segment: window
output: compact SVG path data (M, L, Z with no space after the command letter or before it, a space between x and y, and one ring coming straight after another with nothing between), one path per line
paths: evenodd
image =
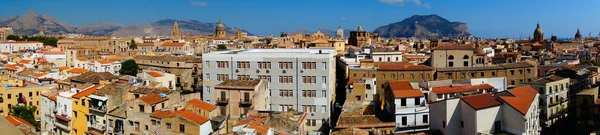
M415 100L414 103L414 105L420 105L420 97L417 97L413 100Z
M258 68L261 69L270 69L271 67L271 62L257 62Z
M448 63L448 67L453 67L453 62L451 61Z
M323 70L327 69L327 63L326 62L322 62L322 68Z
M486 76L485 75L484 72L481 72L480 75L482 77Z
M322 96L323 98L327 97L327 91L326 90L322 90Z
M492 72L492 76L495 77L496 76L496 72Z
M402 121L401 121L403 126L406 126L407 124L407 118L408 117L404 116L402 117Z
M523 70L519 69L519 74L523 74Z
M400 77L402 79L404 79L404 74L401 74Z
M166 123L167 129L172 129L171 124L172 123Z
M402 98L401 101L401 106L406 106L406 98Z
M410 74L410 78L413 79L414 79L414 74Z
M217 81L224 81L228 79L229 79L229 75L227 74L217 74Z
M144 110L145 106L143 105L139 105L139 112L144 112Z
M210 80L210 74L206 74L206 80Z
M315 62L302 62L302 69L317 69L317 63Z
M430 79L430 74L428 74L426 75L427 79Z
M181 124L180 123L179 131L183 133L184 131L185 133L185 125Z
M218 67L216 68L229 68L229 63L226 61L217 61L218 66L217 64Z
M7 98L10 99L11 99L11 94L7 94Z
M512 70L510 71L511 75L514 75L516 73L514 72L516 71Z
M324 113L326 113L327 108L325 107L327 106L323 105L322 106L321 112Z
M447 73L447 75L448 79L454 78L452 76L452 73Z
M392 79L396 79L396 75L395 74L391 74Z
M303 79L302 83L308 84L312 84L316 83L316 76L303 76L302 79Z
M327 77L326 76L322 76L322 83L326 84L327 82Z
M205 67L208 68L210 67L210 62L209 61L205 61Z
M293 83L293 79L292 76L279 76L279 82L285 84Z
M238 61L237 64L237 68L244 69L250 68L250 63L247 61Z
M530 69L526 69L526 71L528 74L532 72L531 71Z
M422 120L423 123L428 123L428 115L423 115Z
M282 69L293 69L292 62L279 62L279 68Z
M33 96L32 92L29 92L29 97L32 97Z

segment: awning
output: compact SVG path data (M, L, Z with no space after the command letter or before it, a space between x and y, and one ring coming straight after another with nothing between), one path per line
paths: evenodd
M91 95L87 97L96 99L100 100L105 101L108 99L105 97L93 95Z

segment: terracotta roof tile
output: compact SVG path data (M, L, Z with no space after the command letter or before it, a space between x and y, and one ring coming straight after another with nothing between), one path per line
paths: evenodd
M208 103L204 101L202 101L199 99L193 99L189 101L188 100L187 104L190 104L200 108L204 110L211 111L217 108L216 106Z
M67 72L80 74L88 72L88 70L87 69L79 68L73 68L67 71Z
M444 45L441 45L435 48L434 50L474 50L474 47L470 45L463 44L459 45L453 44L448 44Z
M147 104L152 105L160 103L168 100L168 98L163 98L159 96L161 95L155 94L148 94L148 95L138 98L140 100L146 103Z
M77 60L82 61L87 61L87 59L82 57L78 57L80 58L77 58Z
M23 59L18 62L22 64L27 64L31 62L33 60L29 60Z
M102 84L98 84L96 85L95 85L86 89L85 89L82 91L78 93L73 95L73 96L71 97L76 98L78 99L82 97L91 95L93 93L98 89L103 86Z
M431 71L435 69L433 68L428 66L420 65L405 65L387 64L380 64L378 70L381 71Z
M164 46L168 46L177 47L181 47L185 45L187 43L177 43L169 42L165 42L161 45Z
M536 90L530 86L525 86L516 88L507 91L510 93L514 96L499 96L499 98L524 115L526 114L537 94Z
M37 78L47 75L48 73L43 72L41 73L33 74L32 76Z
M111 64L115 61L109 60L97 60L96 62L100 63L101 64Z
M248 128L255 129L258 133L262 134L266 134L271 127L257 122L253 122L251 123L246 127Z
M18 125L24 124L29 126L33 126L33 125L29 123L25 120L15 116L9 115L5 116L5 117L9 122L15 126L20 126Z
M153 71L148 71L150 72L145 72L154 77L160 77L164 76L160 73Z
M388 83L393 93L395 98L405 98L420 97L424 97L424 95L420 90L414 89L411 85L409 81L404 80L402 81L391 81Z
M452 85L448 86L443 86L431 87L432 90L430 90L436 94L448 94L452 93L469 92L473 91L482 90L493 89L494 87L488 84L481 84L477 85L473 85L455 86Z
M473 95L461 97L461 101L462 100L474 109L476 110L483 109L495 106L498 106L502 104L502 103L497 100L496 97L495 97L490 94L476 94L478 95Z
M171 116L173 112L174 111L168 110L160 110L153 112L150 117L161 119L164 117L169 116Z
M61 71L68 69L68 67L66 66L60 66L59 69Z
M208 121L209 121L209 119L204 117L197 114L184 109L180 110L179 110L173 113L168 116L165 116L165 117L180 116L198 124L203 124Z

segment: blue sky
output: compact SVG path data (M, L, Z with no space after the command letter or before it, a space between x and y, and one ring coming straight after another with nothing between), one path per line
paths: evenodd
M217 22L221 17L226 25L242 28L256 34L276 34L282 31L290 31L296 29L304 29L315 30L319 28L335 29L339 26L346 28L355 29L359 24L366 30L373 31L376 27L403 20L415 14L437 14L451 21L459 21L468 23L470 32L476 36L485 37L518 37L522 34L526 37L532 34L537 22L540 23L547 39L552 34L562 37L572 37L575 33L577 28L581 28L582 34L586 37L590 31L595 37L600 30L600 17L598 17L600 1L595 0L459 0L299 0L139 0L14 0L1 0L0 5L0 17L5 17L22 14L32 9L41 14L49 14L66 23L77 25L106 21L119 24L139 24L153 22L165 18L185 20L192 19L207 22Z

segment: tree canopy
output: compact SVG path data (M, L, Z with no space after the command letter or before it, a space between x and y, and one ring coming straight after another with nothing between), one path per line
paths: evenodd
M224 44L221 44L217 46L217 49L222 50L228 49L226 48L228 47Z
M137 49L137 47L136 42L132 39L130 44L129 49Z
M58 39L53 37L36 36L32 37L24 36L21 37L13 35L8 35L7 38L7 40L22 41L36 41L41 42L45 45L50 45L56 47Z
M140 67L136 64L135 60L130 59L128 60L127 60L122 63L122 67L119 72L122 75L129 75L136 76L138 72L139 68Z
M34 112L35 114L37 109L35 106L31 106L15 105L17 106L12 106L9 112L9 114L13 116L18 117L25 120L29 123L35 126L37 126L37 121L36 123Z

